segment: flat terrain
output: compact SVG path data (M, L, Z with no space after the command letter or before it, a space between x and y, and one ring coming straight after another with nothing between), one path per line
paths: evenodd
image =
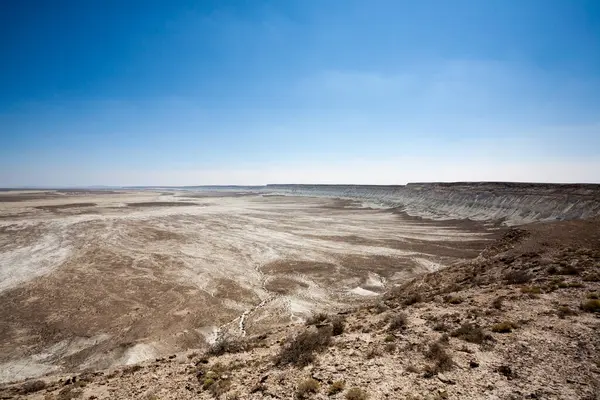
M225 334L241 337L265 333L288 324L301 322L314 311L340 309L365 301L423 272L432 272L456 262L475 258L502 230L488 228L479 223L454 221L432 222L381 209L370 209L352 201L323 198L253 195L247 193L119 191L2 191L0 198L0 382L6 382L51 373L70 372L131 364L181 351L203 348Z

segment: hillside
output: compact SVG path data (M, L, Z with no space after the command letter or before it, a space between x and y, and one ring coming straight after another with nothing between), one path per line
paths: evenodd
M554 399L600 399L600 219L596 219L533 224L510 230L473 260L419 276L372 302L328 316L317 315L305 325L290 325L274 329L266 334L243 339L223 338L207 351L188 352L137 365L70 376L52 377L4 386L0 398L65 399L260 399L264 398L365 399L519 399L523 398Z
M458 183L411 183L405 186L347 185L267 185L266 190L270 192L287 194L338 197L363 201L388 207L396 207L410 215L436 219L466 219L502 222L507 225L515 225L544 220L564 220L588 218L600 215L600 184L550 184L495 182L460 182Z

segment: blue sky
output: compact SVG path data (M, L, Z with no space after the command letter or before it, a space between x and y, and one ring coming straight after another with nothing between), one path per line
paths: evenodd
M198 1L108 0L0 1L0 186L257 184L272 183L364 183L391 184L415 181L496 180L578 182L600 182L600 2L571 0L405 0Z

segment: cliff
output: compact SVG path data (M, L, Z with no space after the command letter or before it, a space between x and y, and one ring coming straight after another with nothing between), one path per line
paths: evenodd
M334 197L357 200L386 207L397 208L411 215L436 219L467 219L501 221L508 225L514 225L538 221L583 219L600 215L600 184L551 184L484 182L463 183L411 183L405 186L343 185L267 185L265 191L274 194L285 194Z

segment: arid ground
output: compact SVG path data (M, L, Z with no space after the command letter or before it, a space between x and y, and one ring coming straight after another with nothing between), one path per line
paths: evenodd
M340 309L378 294L420 273L435 270L475 256L503 231L467 221L429 222L389 210L373 209L348 200L226 192L155 192L137 191L0 191L0 379L4 382L47 374L95 369L134 363L185 350L204 348L223 333L242 337L264 333L277 326L300 322L314 311Z

